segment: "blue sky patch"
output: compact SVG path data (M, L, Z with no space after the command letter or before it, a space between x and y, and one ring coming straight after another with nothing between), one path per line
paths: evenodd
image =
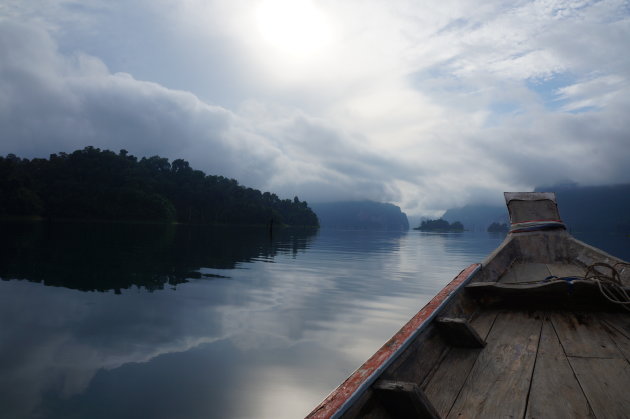
M526 87L530 90L536 92L543 102L546 108L550 110L559 110L567 101L557 94L559 89L576 83L576 78L572 75L568 73L559 73L547 79L533 79L531 78L526 80Z

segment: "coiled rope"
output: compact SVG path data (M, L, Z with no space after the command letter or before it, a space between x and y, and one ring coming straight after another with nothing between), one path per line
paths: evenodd
M506 283L504 284L521 285L541 284L559 281L564 281L571 285L574 280L588 281L597 285L603 297L614 304L618 304L625 309L630 311L630 296L621 279L621 275L617 269L620 266L630 266L630 263L622 262L618 262L613 265L601 262L597 262L588 266L584 276L564 276L566 277L549 276L542 280L513 282ZM603 273L596 269L599 267L610 270L610 275Z
M620 305L630 312L630 296L624 287L619 273L616 268L617 266L622 265L630 266L630 264L623 262L619 262L612 266L606 263L598 262L590 265L587 269L584 279L588 281L596 282L602 295L611 302ZM609 269L612 273L609 275L603 274L594 268L601 267Z

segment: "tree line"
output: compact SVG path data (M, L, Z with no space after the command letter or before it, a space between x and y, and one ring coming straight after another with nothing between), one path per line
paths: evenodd
M200 224L280 225L305 226L318 226L318 219L307 203L296 196L293 200L280 198L275 194L241 186L236 180L221 176L207 175L203 171L193 169L187 161L180 159L172 161L158 156L137 158L123 149L118 153L89 146L71 153L51 154L49 159L24 159L11 154L0 158L0 216L36 216L54 219L88 219L130 221L173 222Z
M413 229L416 230L434 232L464 232L464 227L462 223L458 221L451 223L443 219L432 220L431 219L427 220L423 220L420 226Z

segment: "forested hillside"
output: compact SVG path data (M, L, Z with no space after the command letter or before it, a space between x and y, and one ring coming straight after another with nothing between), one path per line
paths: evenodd
M392 204L369 201L348 201L341 202L316 203L312 205L313 209L316 213L320 221L322 228L326 228L356 230L376 230L405 231L409 229L409 223L406 215L399 207Z
M268 224L272 221L278 225L318 226L317 215L299 198L281 200L277 195L242 186L235 180L219 176L207 175L202 171L191 168L188 162L178 159L171 163L168 159L157 156L139 159L122 149L119 153L91 147L69 153L52 154L49 159L23 159L11 154L0 158L0 216L40 216L48 218L151 221L208 224Z

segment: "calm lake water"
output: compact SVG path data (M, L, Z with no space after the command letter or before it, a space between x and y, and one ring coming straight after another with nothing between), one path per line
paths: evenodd
M119 224L95 224L1 223L0 230L0 409L4 418L294 418L304 416L377 349L464 267L481 260L501 243L503 236L480 233L451 234L283 230L270 238L266 230L251 229ZM630 259L630 238L617 235L575 236L624 259Z

